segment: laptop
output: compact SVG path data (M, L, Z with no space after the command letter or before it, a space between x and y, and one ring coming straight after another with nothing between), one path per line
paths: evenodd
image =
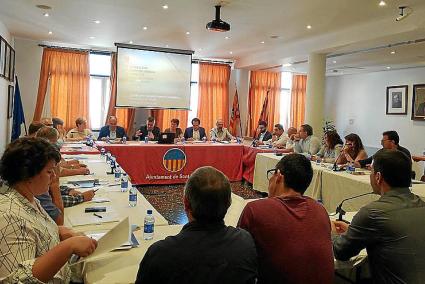
M174 144L175 134L176 133L168 133L162 132L159 137L158 144Z

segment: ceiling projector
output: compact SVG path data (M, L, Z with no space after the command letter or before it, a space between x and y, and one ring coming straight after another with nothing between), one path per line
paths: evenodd
M208 30L222 32L226 32L230 30L230 24L221 20L220 17L220 11L221 5L216 5L218 6L215 6L216 11L216 15L215 19L207 24L206 27Z

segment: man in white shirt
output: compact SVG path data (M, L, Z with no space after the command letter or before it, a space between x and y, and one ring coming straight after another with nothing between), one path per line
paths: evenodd
M314 136L313 135L313 129L310 125L306 124L300 126L300 128L297 135L293 135L290 139L294 141L294 152L302 154L308 156L314 155L318 153L321 147L321 143L320 139Z
M281 148L285 147L287 142L289 139L288 135L284 132L283 126L280 124L275 124L274 127L272 134L272 139L267 142L270 143L271 143L273 147L280 148Z
M230 141L234 139L234 138L230 133L227 128L224 128L224 123L222 119L217 119L216 123L216 127L212 128L210 131L210 138L211 140L222 141Z

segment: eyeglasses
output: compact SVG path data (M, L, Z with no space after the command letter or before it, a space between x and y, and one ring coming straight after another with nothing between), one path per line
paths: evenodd
M270 180L270 179L273 175L277 173L277 169L275 168L273 169L271 169L267 171L267 179Z

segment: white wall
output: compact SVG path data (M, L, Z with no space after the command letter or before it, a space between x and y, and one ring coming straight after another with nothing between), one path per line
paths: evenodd
M0 78L0 155L4 150L6 145L10 139L10 123L7 118L8 94L8 87L10 82L3 78ZM9 32L2 22L0 22L0 34L7 42L13 46L13 44L11 41L11 37ZM17 56L15 53L15 59Z
M39 79L42 57L42 47L39 47L37 41L15 38L15 51L17 55L16 64L16 74L18 78L21 95L27 128L32 121L36 103L37 97Z
M425 148L425 121L411 121L411 110L413 90L413 84L425 84L425 68L414 68L410 69L375 72L365 74L328 77L326 82L325 105L325 119L333 119L339 132L343 136L352 132L358 134L366 146L380 148L380 141L382 137L382 132L388 130L395 130L399 133L401 145L409 149L413 155L422 154ZM395 85L408 85L408 115L386 115L386 87ZM423 171L423 164L413 163L418 175Z

